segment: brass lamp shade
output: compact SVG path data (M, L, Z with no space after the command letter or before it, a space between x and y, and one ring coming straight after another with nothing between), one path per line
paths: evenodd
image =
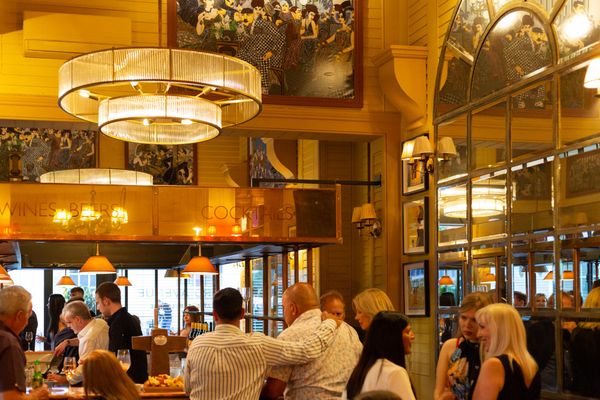
M80 273L106 274L112 274L116 273L115 268L105 256L96 255L89 257L85 264L81 268Z
M447 275L443 275L440 279L439 281L439 285L454 285L454 282L451 277Z
M120 276L113 282L118 286L132 286L131 282L129 280L126 276Z
M544 280L552 280L554 279L553 272L554 271L549 271L543 279Z
M565 280L572 280L574 279L574 275L573 271L569 270L564 270L562 274L562 279Z
M6 269L1 265L0 266L0 280L7 280L11 279L11 278Z
M192 274L211 275L217 275L218 273L214 266L207 257L203 256L194 256L190 261L185 267L182 272Z
M178 276L178 271L174 269L167 269L165 273L164 278L177 278Z
M66 275L63 275L56 284L56 286L70 287L74 287L77 286L76 284L70 276Z

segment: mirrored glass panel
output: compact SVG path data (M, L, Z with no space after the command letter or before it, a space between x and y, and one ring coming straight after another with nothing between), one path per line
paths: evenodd
M506 249L504 244L488 244L484 245L473 247L472 275L472 284L473 290L487 292L491 293L494 302L507 302L507 287L506 282L507 278L506 261Z
M516 307L533 307L535 304L535 309L544 309L548 308L549 299L554 295L554 282L552 279L553 274L550 274L550 279L545 279L553 269L554 261L554 253L552 237L542 237L529 240L519 240L512 242L511 246L512 258L512 287L513 293L512 304Z
M524 91L512 97L511 102L511 126L512 160L538 153L554 149L553 120L553 115L550 90L551 86L549 82Z
M600 200L600 143L561 154L560 158L561 172L561 184L559 190L560 202L560 223L562 227L583 226L600 222L600 212L599 208Z
M471 169L486 168L497 166L506 162L506 102L502 102L491 107L473 114L471 125Z
M497 90L518 82L525 77L530 75L544 67L551 65L552 61L551 51L548 41L548 36L545 32L543 24L534 14L524 10L518 10L507 13L499 20L486 37L475 65L471 98L476 99L486 96ZM534 105L537 101L539 108L543 99L538 97L532 100Z
M466 61L464 55L460 55L459 52L449 46L445 50L446 55L442 72L440 79L437 108L437 115L442 115L461 106L466 104L468 88L468 82L471 69L471 65Z
M438 325L438 330L439 341L438 343L440 349L443 343L449 339L453 338L457 334L458 328L458 314L450 313L443 313L439 314Z
M483 34L489 22L489 13L487 8L487 4L485 0L463 0L457 13L451 29L448 42L457 49L468 56L471 60L476 53L477 48L483 37Z
M559 52L561 58L580 53L587 47L597 42L600 37L600 2L593 0L567 0L554 22L554 26L558 34Z
M561 268L562 272L561 279L562 290L572 295L574 301L583 307L586 301L592 301L591 291L596 287L600 286L600 236L600 232L590 231L583 231L566 235L562 235L560 240L561 250ZM574 277L578 277L578 282L574 281Z
M438 188L438 242L440 245L466 243L467 239L466 212L467 208L466 183L465 184Z
M556 379L557 363L555 352L555 321L554 317L531 316L524 316L523 320L526 332L527 340L527 347L529 352L535 360L538 366L540 373L542 390L556 391L556 387L557 377Z
M537 160L515 166L511 169L512 177L512 197L511 232L514 234L519 234L546 231L551 230L553 226L552 187L552 161L553 157L546 158Z
M585 66L572 72L562 75L560 79L560 141L561 145L567 145L597 136L600 132L600 97L597 97L597 89L587 89L583 86L585 74L587 68Z
M506 170L502 170L483 176L472 179L471 210L472 221L471 223L473 240L496 238L506 236Z
M463 270L466 264L465 253L464 249L460 248L438 253L438 286L439 290L438 297L438 303L439 307L457 307L462 300L463 274Z
M565 388L579 395L589 398L600 398L600 364L598 360L600 356L600 320L596 314L585 319L563 319L563 346L565 350L563 361ZM597 299L595 304L596 308L600 308L600 303Z
M467 143L467 117L464 115L452 121L438 126L438 160L437 164L438 178L438 182L441 183L467 175L468 160L467 155L468 150ZM445 149L443 152L440 151L441 147Z

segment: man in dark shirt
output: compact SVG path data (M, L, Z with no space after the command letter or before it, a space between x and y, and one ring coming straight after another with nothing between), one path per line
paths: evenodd
M18 336L28 323L29 318L32 312L32 303L30 293L20 286L11 286L0 291L0 366L2 366L2 373L0 373L0 399L6 400L25 399L48 399L48 392L45 388L33 389L27 397L24 393L26 389L25 368L26 360L25 355L20 345Z
M142 336L142 331L139 323L121 304L121 294L118 286L110 282L104 282L97 287L95 294L97 310L103 314L109 326L109 350L116 353L120 349L130 349L131 365L127 372L134 382L139 383L143 383L148 379L146 351L132 350L132 336Z

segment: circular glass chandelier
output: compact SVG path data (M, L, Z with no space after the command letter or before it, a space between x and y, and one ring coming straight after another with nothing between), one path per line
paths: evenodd
M140 143L173 145L206 141L218 136L223 128L243 123L257 116L262 108L260 73L255 67L245 61L226 55L181 49L151 48L123 48L97 51L76 57L64 63L59 69L59 107L69 114L84 120L97 123L102 133L117 139Z

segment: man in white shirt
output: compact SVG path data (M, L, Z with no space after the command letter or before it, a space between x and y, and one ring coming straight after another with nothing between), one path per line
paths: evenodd
M63 315L65 322L77 335L77 339L70 339L66 340L66 346L73 345L78 341L79 357L80 364L73 375L69 377L53 374L49 375L47 379L58 381L67 382L71 384L79 384L83 379L81 361L94 350L99 349L108 350L109 338L109 328L107 323L102 319L92 319L88 306L82 301L75 301L65 305L63 311Z
M215 331L198 336L191 345L188 352L184 378L185 390L189 395L191 400L249 400L258 399L268 367L305 363L320 356L332 340L339 322L329 319L321 323L319 328L301 342L285 342L260 334L244 334L239 328L244 312L242 307L243 299L238 290L226 287L215 294L213 302L213 315L216 325Z
M322 356L305 365L300 365L276 368L270 370L268 380L262 392L262 397L268 399L275 399L284 394L285 399L339 399L343 393L346 383L358 361L362 350L362 345L355 330L343 321L341 326L337 329L332 343ZM283 295L284 318L289 327L279 335L278 340L297 342L314 331L320 323L319 301L313 287L306 283L297 283L286 290ZM337 317L343 320L343 302L342 313Z

